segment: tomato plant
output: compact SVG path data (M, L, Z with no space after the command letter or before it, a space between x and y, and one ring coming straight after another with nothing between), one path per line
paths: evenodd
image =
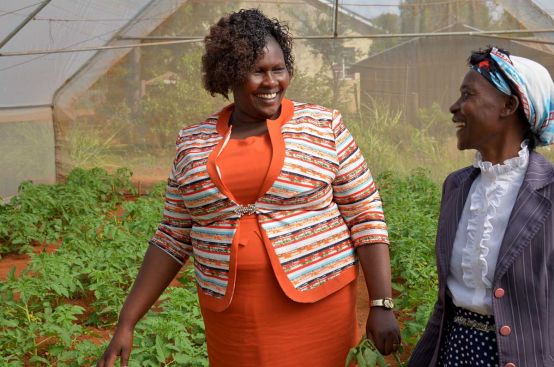
M30 253L30 264L18 277L13 270L6 280L0 283L0 358L6 366L92 366L104 349L110 332L117 321L118 312L135 277L151 237L162 216L164 183L156 187L149 194L132 201L124 201L126 193L133 192L129 171L123 170L111 174L99 169L88 170L76 169L69 176L66 183L48 186L23 183L20 189L20 195L0 207L0 253L28 252L36 242L59 242L55 252ZM403 345L408 350L414 346L426 323L436 296L436 274L433 248L440 195L439 187L422 171L416 171L404 178L388 172L377 178L382 196L391 240L391 259L397 308L403 322ZM182 273L181 286L168 288L157 306L146 315L136 327L133 354L129 366L207 366L206 341L191 267ZM349 356L361 366L381 366L382 359L368 341L362 341ZM405 362L397 358L398 366Z

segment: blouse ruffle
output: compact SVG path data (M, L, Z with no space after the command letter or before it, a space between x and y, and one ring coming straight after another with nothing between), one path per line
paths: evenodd
M492 281L488 278L489 266L487 259L491 245L491 234L493 230L492 220L495 216L502 199L506 194L511 181L524 174L528 163L529 153L526 142L523 142L517 157L507 160L502 164L493 164L487 161L483 161L481 155L477 151L474 167L481 169L482 179L481 184L477 186L470 198L470 210L467 228L467 241L462 253L462 271L464 283L470 288L479 289L481 281L486 288L492 288ZM476 297L481 298L485 296L485 288L476 293Z

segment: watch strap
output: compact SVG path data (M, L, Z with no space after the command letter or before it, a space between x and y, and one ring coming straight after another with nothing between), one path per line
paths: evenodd
M392 309L394 306L393 299L391 298L385 297L387 298L376 299L370 300L370 304L369 302L370 307L382 307L386 309Z

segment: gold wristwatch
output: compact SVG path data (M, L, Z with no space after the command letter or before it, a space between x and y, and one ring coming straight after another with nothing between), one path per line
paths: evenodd
M388 310L390 310L394 308L393 298L384 298L382 299L380 299L370 300L370 307L382 307Z

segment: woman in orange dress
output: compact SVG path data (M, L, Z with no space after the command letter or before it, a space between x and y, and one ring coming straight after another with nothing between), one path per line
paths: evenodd
M399 329L390 305L391 297L388 238L379 196L364 159L337 111L310 104L293 102L283 98L293 72L292 40L286 27L255 9L239 11L223 18L213 26L205 40L206 52L203 58L204 85L212 95L233 93L234 102L202 123L185 128L179 134L176 157L168 183L164 218L152 240L134 285L122 309L114 336L97 367L112 366L119 355L125 367L130 354L134 326L155 301L190 256L194 258L198 292L206 333L210 366L273 367L312 365L320 367L342 367L349 349L358 341L355 307L358 264L362 267L373 306L366 324L366 332L382 353L388 354L397 349L400 341Z

